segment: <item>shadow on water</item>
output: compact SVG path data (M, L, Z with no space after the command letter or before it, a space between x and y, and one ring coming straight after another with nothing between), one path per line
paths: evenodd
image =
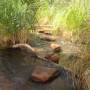
M31 55L27 50L23 50L19 49L20 48L14 49L9 48L7 49L0 50L0 60L1 66L0 73L2 70L7 77L9 81L10 80L12 84L12 89L6 89L9 90L82 90L79 88L79 84L75 77L72 74L72 73L67 70L65 70L65 69L54 64L40 59ZM33 82L30 80L32 71L33 69L36 65L44 65L50 67L60 68L59 75L59 76L52 81L47 83L37 83ZM1 80L0 83L2 83Z

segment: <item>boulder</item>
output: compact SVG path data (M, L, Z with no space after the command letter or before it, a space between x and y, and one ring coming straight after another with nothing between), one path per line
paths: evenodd
M38 57L36 53L35 47L34 49L32 46L31 46L27 44L14 44L16 45L12 45L13 50L14 49L17 48L23 50L21 51L25 51L31 54L29 55L33 57Z
M45 35L41 36L42 41L43 40L50 41L55 41L56 39L56 37L48 35Z
M32 80L36 82L40 82L43 83L53 79L59 74L59 70L55 68L53 68L42 66L36 66L33 71L31 77L32 75Z
M59 63L60 56L57 54L49 54L45 56L45 58L55 63Z
M52 35L52 33L48 32L44 32L44 34L48 35Z
M55 52L60 52L61 50L61 46L57 44L52 43L50 46L53 50Z

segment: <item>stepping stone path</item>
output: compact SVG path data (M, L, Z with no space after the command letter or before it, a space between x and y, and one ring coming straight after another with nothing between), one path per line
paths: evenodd
M52 26L47 25L44 25L40 26L36 26L37 30L37 31L40 35L40 37L42 40L51 41L56 41L56 37L52 35L52 31L51 33L52 29Z
M4 67L6 72L5 76L4 77L3 73L0 75L2 78L0 82L1 86L1 90L79 90L81 89L77 89L79 85L79 83L77 86L77 80L71 72L67 70L62 67L56 65L56 64L40 59L42 58L31 57L29 52L24 51L26 50L16 49L8 49L4 50L0 50L0 61L2 61L2 66ZM40 79L44 81L48 80L53 75L57 70L52 69L54 68L58 68L59 75L58 76L58 77L53 80L49 82L43 83L36 83L31 80L32 78L33 71L36 77L35 72L36 72L37 68L37 64L40 67L40 68L39 68L41 72L40 71L41 78L37 77L39 78L38 80ZM44 75L45 72L46 75L46 79L43 79ZM48 67L46 68L41 68L43 66ZM44 73L43 71L44 69L45 71ZM36 69L33 69L35 68L36 66ZM35 71L34 71L32 70L36 70ZM49 73L51 74L48 74ZM8 77L5 77L6 76ZM8 89L5 89L6 88Z
M3 90L82 90L79 87L79 82L77 85L77 78L68 70L64 69L64 68L59 66L56 64L54 64L59 62L59 58L57 53L61 52L61 48L64 44L61 46L60 47L57 43L57 38L52 35L51 36L51 32L47 32L48 30L45 32L43 31L39 31L40 35L40 40L46 41L44 47L40 45L41 41L39 43L36 39L36 44L40 44L38 45L42 47L40 49L42 48L44 51L38 52L37 51L38 56L39 54L41 58L36 57L36 55L30 54L32 52L27 52L29 51L25 49L27 48L19 49L12 49L0 50L0 60L2 63L2 64L6 71L6 74L1 73L0 76L0 89ZM43 60L42 60L44 57L48 59L47 61ZM48 82L53 76L54 80ZM44 52L45 50L45 52L43 58L42 53ZM38 82L46 82L44 83L36 83ZM46 30L45 26L43 30ZM57 75L59 76L56 78L54 77L57 76ZM49 50L51 51L49 54ZM58 71L59 73L59 74L56 72ZM41 28L38 29L41 30ZM34 39L33 43L35 41ZM58 68L58 70L57 69L54 68ZM53 62L48 62L51 61ZM54 62L56 63L51 63ZM53 43L54 42L56 43ZM70 45L69 46L70 48ZM51 53L53 54L50 54ZM35 81L37 82L34 82Z
M56 39L56 37L49 35L42 35L39 37L43 40L50 41L55 41Z

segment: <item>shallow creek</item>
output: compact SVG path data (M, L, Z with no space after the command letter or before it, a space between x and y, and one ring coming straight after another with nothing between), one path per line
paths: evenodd
M77 87L78 89L78 84L76 79L72 74L72 73L57 65L50 62L45 61L41 60L38 58L34 57L31 55L30 54L27 50L22 51L21 49L17 48L18 49L14 49L8 48L10 49L1 49L0 52L0 89L3 90L78 90ZM60 75L52 81L51 82L43 83L38 83L32 82L30 78L31 78L31 74L33 69L36 65L44 65L48 67L55 67L60 68Z

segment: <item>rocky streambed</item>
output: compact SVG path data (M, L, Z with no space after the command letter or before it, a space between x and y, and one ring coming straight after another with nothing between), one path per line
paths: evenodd
M8 48L10 49L6 49L0 50L0 67L1 65L0 70L0 89L3 90L81 90L80 87L79 83L77 79L74 75L73 73L68 70L64 69L65 68L61 67L56 64L52 63L48 61L43 60L39 58L34 57L29 54L31 53L26 50L22 50L18 48L14 48L16 49ZM38 65L39 66L45 66L51 68L58 68L59 72L58 70L59 74L58 77L55 78L51 81L45 83L41 83L33 82L31 79L32 72L34 67Z

